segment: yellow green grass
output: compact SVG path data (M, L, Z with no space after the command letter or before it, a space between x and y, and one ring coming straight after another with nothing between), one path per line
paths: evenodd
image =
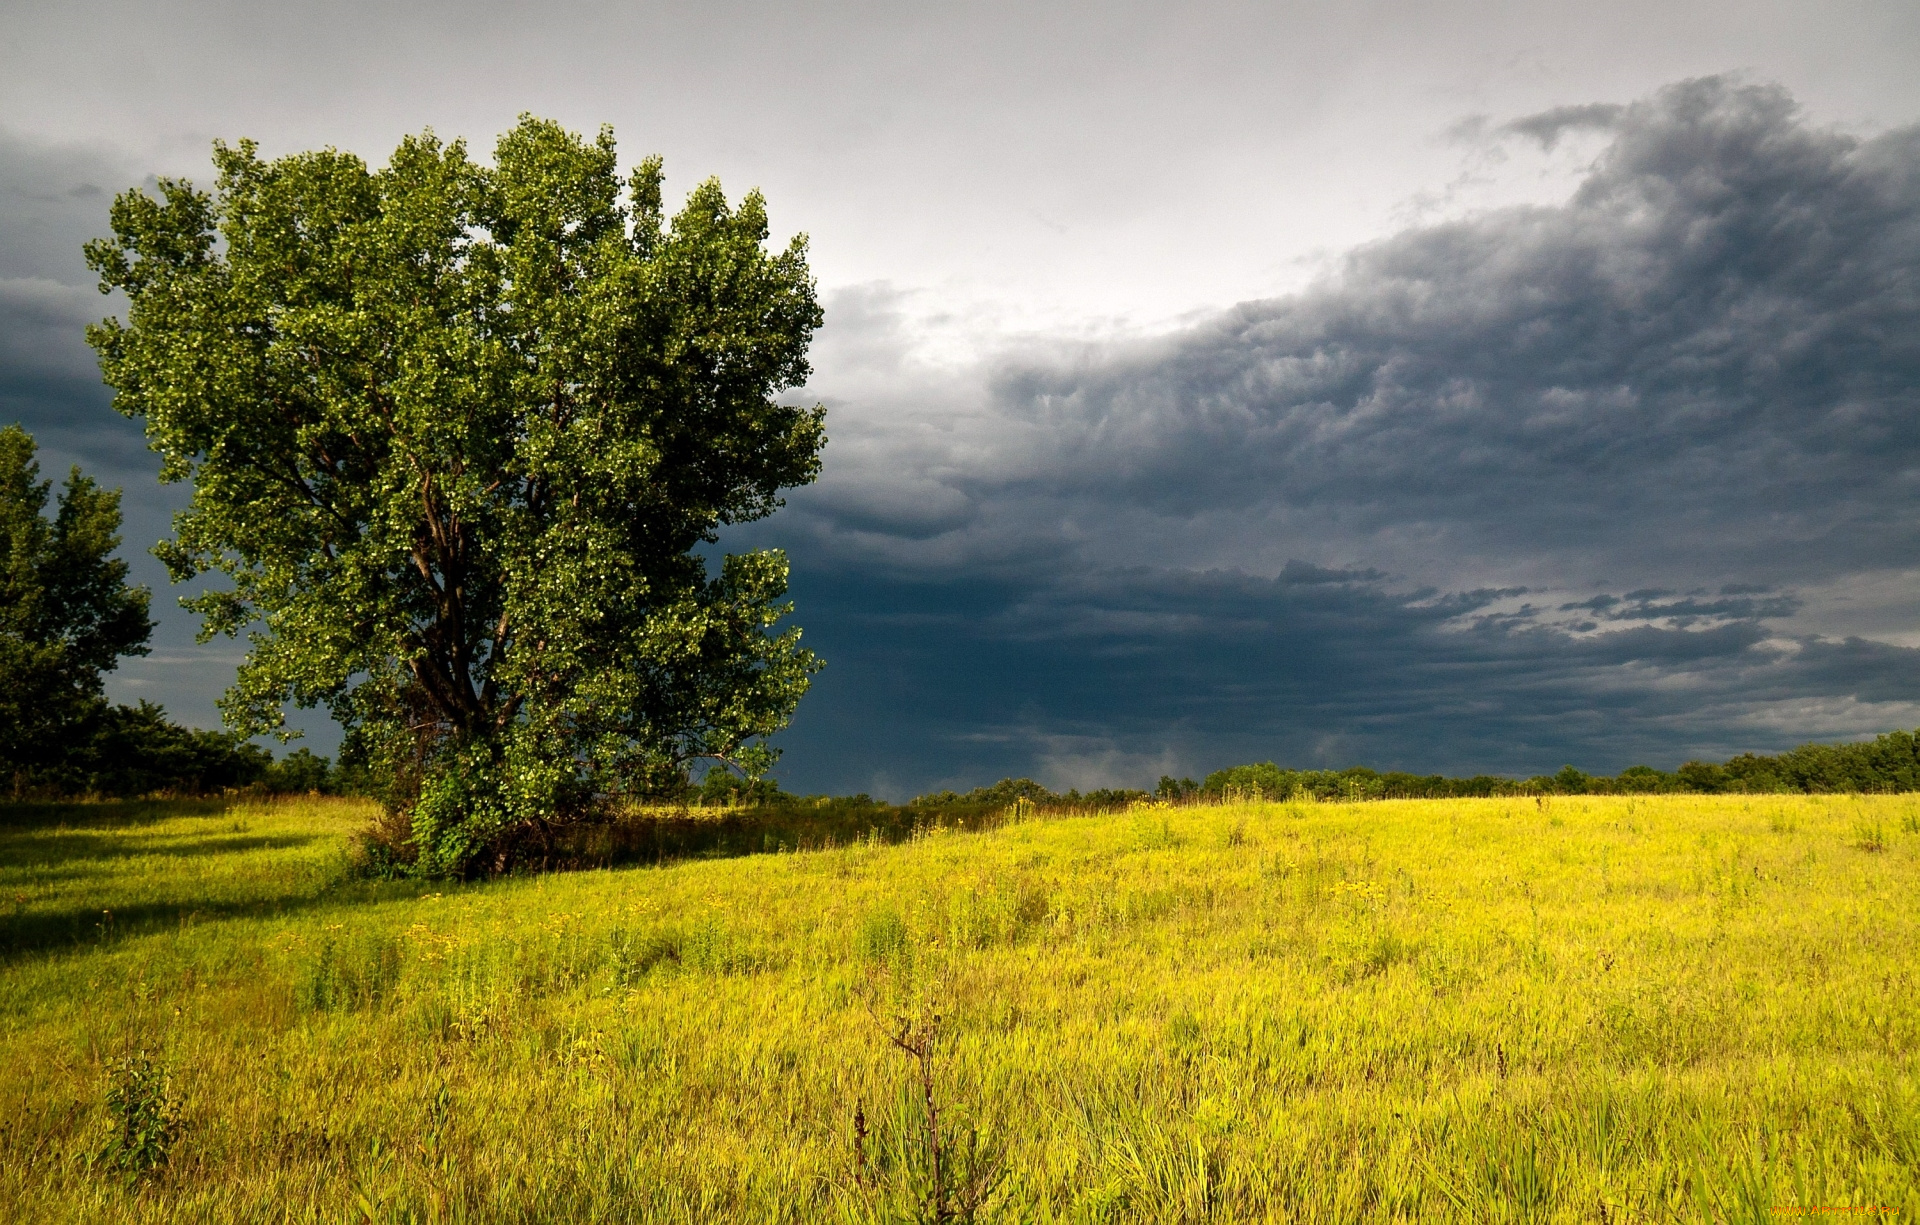
M1920 803L1913 797L1752 796L1235 805L1022 820L996 832L455 886L352 883L345 841L368 812L348 801L82 807L15 812L0 832L6 947L0 975L0 1216L8 1220L871 1220L923 1211L929 1154L914 1064L888 1036L923 1034L937 1012L932 1076L946 1170L997 1169L982 1216L998 1220L1796 1220L1781 1209L1885 1208L1846 1219L1920 1220ZM178 1134L165 1167L138 1178L103 1162L111 1066L141 1049L169 1073Z

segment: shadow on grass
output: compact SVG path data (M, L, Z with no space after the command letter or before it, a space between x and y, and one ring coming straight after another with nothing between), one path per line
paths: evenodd
M217 826L156 833L148 831L161 822L227 819L235 803L229 798L0 804L0 866L17 895L0 894L0 963L173 928L196 921L268 915L307 908L339 897L339 883L326 880L326 869L306 858L277 859L272 852L298 852L328 839L327 833L284 832L258 833ZM24 910L28 891L51 888L58 890L51 909ZM263 853L257 872L251 863L238 872L220 866L223 859ZM180 871L194 860L214 869L208 876Z
M194 858L269 850L294 850L320 841L323 836L298 834L251 835L240 834L156 839L130 839L124 834L64 831L26 834L0 833L0 868L29 869L42 865L58 867L77 862L117 861L147 857ZM36 876L37 880L57 878L58 874ZM65 873L69 877L88 873Z
M412 890L399 886L364 883L344 886L334 883L306 893L289 892L279 896L219 902L206 900L141 902L109 909L73 908L0 918L0 965L16 963L37 955L56 955L171 930L182 930L201 922L284 916L361 900L355 894L364 893L368 902L412 894Z
M121 829L183 818L207 818L223 816L234 807L235 800L225 797L182 799L0 802L0 832L63 827L74 829Z
M266 872L245 882L262 894L245 899L153 898L170 887L164 869L147 874L121 865L150 855L173 861L260 851L296 850L326 838L320 834L141 836L139 828L169 818L222 816L231 801L174 801L0 806L0 866L21 874L45 866L30 878L35 886L87 876L93 864L103 886L135 893L148 883L147 898L107 908L95 903L0 916L0 964L145 935L202 921L273 916L412 895L421 883L316 877L313 865ZM1012 815L1004 806L946 806L934 810L863 803L839 803L740 810L689 810L632 814L610 823L563 829L545 847L521 847L513 871L658 865L691 860L822 849L858 843L897 844L936 831L979 832L1005 827Z
M897 845L937 829L971 833L1002 827L1009 820L1005 807L928 809L840 802L819 805L730 810L686 810L625 815L615 821L560 830L548 855L550 865L560 867L608 867L665 864L688 859L727 858L766 853L819 850L861 842ZM523 851L522 863L540 857Z
M492 860L473 864L471 880L569 870L664 866L684 861L824 850L856 844L895 845L935 832L976 833L997 830L1026 817L1089 816L1113 811L1112 805L1067 803L1017 808L1001 803L962 803L923 807L886 805L855 796L742 809L685 808L629 811L611 819L545 828L523 827L504 838ZM383 830L376 825L367 831L368 841L385 861L399 866L412 861L405 842L389 840L408 836L405 827Z

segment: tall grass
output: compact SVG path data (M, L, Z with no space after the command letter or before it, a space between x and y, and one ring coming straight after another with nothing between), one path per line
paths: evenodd
M1370 1220L1623 1221L1791 1219L1781 1209L1886 1207L1871 1220L1920 1220L1920 846L1914 797L1669 797L1236 805L1023 820L980 834L927 829L908 841L434 887L351 881L345 842L367 813L345 802L78 807L1 816L0 1218L24 1220L860 1221L958 1213L1020 1221ZM114 1070L140 1055L165 1082L167 1158L134 1180L100 1160L114 1129Z

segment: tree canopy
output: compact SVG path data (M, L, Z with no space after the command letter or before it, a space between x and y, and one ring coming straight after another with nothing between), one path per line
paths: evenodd
M667 221L657 157L622 178L610 128L590 141L525 115L484 164L429 133L403 140L383 169L331 148L265 161L253 143L216 144L213 192L174 179L115 199L111 238L87 245L103 290L124 290L131 310L88 331L120 412L143 419L167 481L192 480L194 497L159 552L176 581L220 571L231 585L186 603L203 617L203 635L249 633L249 654L221 709L236 734L283 730L285 704L326 705L347 730L347 750L380 766L424 872L466 872L522 832L592 812L613 797L680 785L692 760L713 757L755 774L773 760L763 738L785 725L818 665L783 618L787 563L777 550L704 558L722 527L763 518L818 472L824 410L778 402L808 376L807 345L822 321L801 238L771 251L764 200L753 192L734 206L710 179Z
M120 543L120 491L103 489L76 467L70 471L50 519L46 513L52 483L40 480L34 439L17 425L0 430L0 770L17 786L22 778L42 773L63 760L68 731L102 700L102 674L116 666L120 656L147 653L149 592L127 584L128 564L111 556Z

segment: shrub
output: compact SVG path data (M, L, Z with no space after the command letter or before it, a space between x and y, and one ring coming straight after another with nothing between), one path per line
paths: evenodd
M179 1130L179 1109L171 1093L171 1079L165 1069L155 1064L143 1050L109 1063L105 1104L112 1129L98 1157L105 1166L137 1178L163 1167L168 1161Z

